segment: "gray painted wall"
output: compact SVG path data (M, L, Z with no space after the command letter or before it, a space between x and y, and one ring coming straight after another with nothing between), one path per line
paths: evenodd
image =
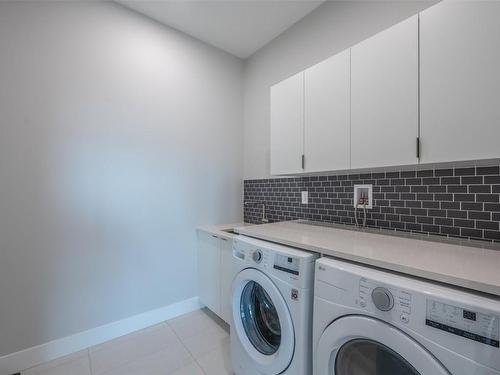
M242 170L242 62L235 58L110 2L0 2L0 356L192 297L196 295L196 238L194 228L201 224L241 220Z
M270 138L269 117L269 92L270 86L355 44L403 20L436 3L436 1L327 1L255 54L245 61L244 72L244 173L245 179L266 178L270 177L269 160L269 144Z

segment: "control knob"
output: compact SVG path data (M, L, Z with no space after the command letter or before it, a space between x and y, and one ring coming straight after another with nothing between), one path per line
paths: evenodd
M381 311L389 311L393 308L394 304L394 300L392 294L388 289L382 287L378 287L373 290L371 294L374 305Z
M255 250L252 255L252 258L254 262L259 263L262 261L262 252L259 250Z

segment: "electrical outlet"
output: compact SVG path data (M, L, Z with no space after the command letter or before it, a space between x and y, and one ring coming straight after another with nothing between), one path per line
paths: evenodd
M354 196L353 203L354 207L359 208L373 209L373 187L370 183L369 185L354 185Z
M304 204L308 204L308 191L302 191L301 194L301 203Z

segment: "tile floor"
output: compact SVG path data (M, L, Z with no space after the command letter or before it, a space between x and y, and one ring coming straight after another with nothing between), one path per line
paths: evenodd
M230 369L229 348L229 330L227 325L209 311L202 309L173 319L166 322L90 348L63 358L37 366L22 372L21 375L227 375L233 374Z

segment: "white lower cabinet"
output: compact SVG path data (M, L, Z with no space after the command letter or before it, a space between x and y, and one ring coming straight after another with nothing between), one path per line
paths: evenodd
M198 231L198 295L201 302L224 321L229 324L231 315L231 299L232 265L231 259L232 257L232 240L220 237L214 234L202 231Z
M232 265L232 240L221 239L221 268L220 272L221 278L220 290L221 306L220 316L226 323L230 324L232 312L231 293L231 286L233 278Z
M198 234L198 292L200 301L216 314L219 315L221 310L220 305L220 286L221 284L220 267L221 252L220 239L212 234L200 231Z

